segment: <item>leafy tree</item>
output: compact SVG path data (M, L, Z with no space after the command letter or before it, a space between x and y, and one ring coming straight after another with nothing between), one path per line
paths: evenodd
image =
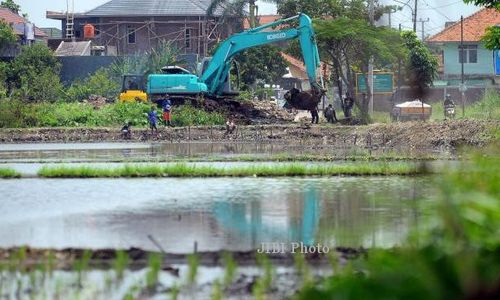
M17 14L19 14L20 10L20 5L16 4L13 0L5 0L0 3L0 7L6 8Z
M498 0L464 0L465 3L469 4L473 4L479 6L484 6L488 8L492 8L499 9L500 11L500 1Z
M7 63L3 62L0 61L0 99L1 99L7 96L7 85L6 85L8 70L9 65Z
M2 20L0 20L0 52L5 47L10 44L14 43L17 39L17 37L11 27L6 23Z
M60 68L60 64L50 49L46 46L42 44L35 44L35 45L23 47L20 55L15 58L11 65L8 78L7 80L12 88L17 90L17 94L22 97L29 100L57 100L57 94L61 88L59 76Z
M368 66L370 58L374 58L375 66L378 68L390 67L392 63L396 62L404 54L404 48L398 32L393 29L385 27L376 27L369 24L366 20L360 19L354 19L346 17L340 17L330 20L318 20L316 23L316 30L320 47L323 53L323 58L332 68L333 72L333 76L338 82L340 94L342 84L346 85L350 95L355 95L355 91L356 73L368 74ZM366 97L359 97L354 100L361 113L361 118L365 121L369 120L368 112L369 86Z
M486 29L486 34L482 37L482 41L485 43L485 47L490 50L496 50L500 49L500 27L496 26L491 26Z
M384 27L374 27L369 24L368 0L319 0L301 1L286 0L278 2L278 12L286 17L292 16L302 12L315 19L315 26L321 59L331 67L332 75L330 79L337 86L340 99L344 97L344 85L350 95L355 95L356 73L367 73L369 59L373 56L377 68L391 68L393 63L404 56L404 47L398 32L392 29ZM368 100L371 95L367 97L358 97L355 102L361 113L361 118L368 122ZM375 1L375 21L394 6L385 6ZM292 43L288 52L297 57L301 54L297 43Z
M235 58L235 60L238 64L242 83L244 84L244 88L247 88L259 82L266 83L274 83L280 79L286 72L287 65L280 53L280 49L274 46L267 45L265 46L249 49L242 53L238 54Z
M419 40L415 32L411 31L404 31L401 35L408 50L407 67L408 76L409 83L415 93L414 97L422 99L426 89L432 85L433 80L437 77L438 65L438 60L429 50L422 41Z
M248 18L251 29L252 28L256 27L258 23L257 20L258 11L258 7L256 4L257 0L212 0L207 10L208 15L212 15L219 9L223 9L225 15L230 15L243 16L247 15L246 10L247 5L248 7ZM278 0L265 0L265 2L274 3L278 3L282 1Z

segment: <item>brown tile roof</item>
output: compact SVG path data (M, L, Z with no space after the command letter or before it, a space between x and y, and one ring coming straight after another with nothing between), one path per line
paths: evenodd
M302 79L306 79L307 77L307 73L306 68L303 62L300 60L294 57L283 52L280 52L280 53L287 63L292 66L296 67L299 71L304 73ZM328 69L327 70L327 76L330 72L330 68L325 63L321 62L321 66L318 70L317 69L318 73L317 75L319 79L321 75L326 75L321 73L325 72L324 71L324 68Z
M464 19L464 42L478 42L485 33L486 28L500 24L500 12L495 9L481 9L481 10ZM461 22L458 21L428 39L427 42L460 42L461 38Z
M0 20L4 21L8 24L22 24L29 23L29 21L21 16L18 15L6 8L0 8ZM35 36L40 37L47 37L47 35L41 30L37 27L35 27ZM16 32L16 34L23 34L25 33Z
M261 16L257 16L257 20L260 25L263 25L271 23L280 19L281 19L281 16L279 15L259 15ZM250 29L250 26L248 18L245 18L243 22L243 27L245 30Z

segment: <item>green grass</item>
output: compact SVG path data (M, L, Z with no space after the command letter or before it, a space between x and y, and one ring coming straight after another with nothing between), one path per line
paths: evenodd
M39 170L38 176L48 178L109 178L126 177L130 178L137 177L253 177L313 176L323 176L346 175L357 176L380 175L414 175L427 173L427 171L413 164L397 162L397 163L363 164L354 164L323 166L309 166L301 164L290 164L275 166L260 165L229 168L225 168L210 166L187 165L182 163L170 165L128 165L116 168L98 168L85 166L75 167L64 166L52 167L44 167Z
M14 169L6 168L0 168L0 178L20 178L21 176L21 174L15 170Z
M488 90L480 101L465 106L465 119L495 120L500 120L500 94L497 92L492 90ZM444 120L444 112L443 101L432 105L433 112L432 113L432 120ZM463 115L461 103L461 99L456 99L455 102L456 106L455 111L456 115L456 119L463 119Z
M407 245L390 250L372 249L365 255L347 263L343 268L337 270L334 275L306 285L295 299L319 300L324 299L416 299L498 299L500 283L500 197L500 162L497 144L489 151L475 154L467 161L435 178L437 188L435 201L429 202L426 211L419 220L420 225L416 229Z
M0 128L57 127L112 127L121 126L126 122L130 122L133 126L140 127L145 127L149 125L145 115L151 108L151 104L135 102L131 103L118 103L108 104L96 109L91 104L79 102L59 102L51 103L47 102L31 103L10 99L0 99ZM207 112L201 109L197 109L187 105L182 106L174 106L172 113L172 123L177 126L198 125L219 125L224 124L225 119L223 114L216 112ZM157 111L160 120L161 111L159 108Z

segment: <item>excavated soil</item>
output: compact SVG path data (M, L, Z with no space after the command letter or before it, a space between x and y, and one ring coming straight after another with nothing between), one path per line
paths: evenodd
M213 126L170 128L160 128L158 136L152 135L149 130L141 128L133 128L131 140L124 140L118 128L45 128L23 129L0 129L0 143L71 142L98 142L131 141L184 142L192 141L215 142L262 142L288 144L348 146L384 147L388 148L429 149L454 148L465 145L474 146L483 146L496 140L495 133L500 129L500 121L457 120L441 122L415 122L384 124L376 124L364 126L324 125L297 124L277 125L239 125L236 131L231 134L226 134L224 126Z

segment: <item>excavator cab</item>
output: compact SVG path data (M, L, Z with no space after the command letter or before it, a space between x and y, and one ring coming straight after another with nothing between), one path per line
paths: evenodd
M129 102L136 101L147 102L148 98L145 89L144 76L140 75L127 74L123 76L122 81L122 88L119 99L120 99L120 102Z

